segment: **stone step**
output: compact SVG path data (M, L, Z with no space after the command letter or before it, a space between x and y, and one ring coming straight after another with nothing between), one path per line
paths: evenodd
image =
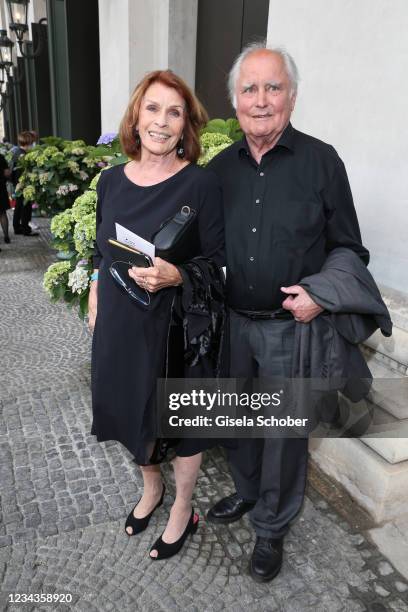
M331 428L327 437L336 438L350 437L359 439L364 444L376 452L389 463L393 464L408 460L408 418L403 420L397 418L384 409L365 400L355 404L340 394L339 399L340 416L339 421L340 425ZM326 437L323 429L315 431L315 436Z
M397 419L403 420L408 418L408 377L402 376L394 371L390 370L385 364L378 362L375 358L367 361L374 379L371 390L368 397L370 401L390 414Z
M394 326L402 330L408 331L408 293L391 288L383 285L379 285L380 290L385 303L391 315Z
M392 437L387 438L375 437L361 437L361 442L369 447L389 463L392 464L396 464L404 461L408 461L408 437L394 438ZM404 422L404 433L408 436L408 420Z
M362 348L374 378L372 388L368 397L368 404L353 405L342 397L340 405L344 423L355 423L356 434L362 438L315 438L310 440L310 452L312 457L322 470L342 484L347 490L373 517L377 523L395 519L407 513L406 494L408 486L408 295L386 287L381 287L383 298L389 309L394 325L392 338L386 338L378 331L370 337ZM375 406L374 424L370 420L370 403ZM370 424L370 435L363 435Z
M374 360L382 364L390 370L405 377L408 373L408 332L399 328L394 325L392 336L388 338L384 337L379 330L378 330L367 339L364 344L369 350L364 351L368 361Z
M408 488L408 461L402 461L392 464L385 460L380 454L358 439L351 438L331 439L315 439L310 440L309 450L313 459L323 471L340 482L347 490L373 517L377 523L398 517L406 513L406 492Z

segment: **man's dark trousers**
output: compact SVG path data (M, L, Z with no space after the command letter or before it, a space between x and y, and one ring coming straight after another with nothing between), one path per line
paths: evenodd
M303 501L306 483L308 450L308 440L303 438L267 438L263 439L240 439L236 448L228 450L230 466L237 492L245 500L257 502L250 514L250 519L258 536L272 538L279 538L285 535L288 530L290 522L300 510ZM289 378L291 374L292 358L295 328L294 319L251 320L230 310L230 376L236 378L272 378L276 377Z

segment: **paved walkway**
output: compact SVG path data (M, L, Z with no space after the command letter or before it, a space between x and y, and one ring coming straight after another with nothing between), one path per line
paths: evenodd
M122 531L125 517L140 494L141 480L128 453L117 443L98 444L89 433L91 418L89 385L90 365L90 337L83 323L63 305L51 305L41 287L43 271L53 257L47 243L49 236L46 222L41 220L41 238L13 237L11 245L0 244L0 347L1 369L0 392L0 480L1 484L0 565L1 596L0 610L144 611L275 611L408 611L408 584L365 536L363 521L344 519L345 512L333 501L327 502L318 490L322 481L313 471L303 511L285 541L285 560L282 572L271 584L255 584L246 572L254 538L246 518L230 527L213 527L202 519L200 528L178 556L164 563L150 562L147 552L152 542L164 528L174 489L170 470L166 469L168 491L163 508L154 516L148 529L139 537L128 538ZM202 516L214 501L233 490L223 454L217 451L207 455L201 471L194 501ZM73 603L8 604L10 593L42 593L71 594Z

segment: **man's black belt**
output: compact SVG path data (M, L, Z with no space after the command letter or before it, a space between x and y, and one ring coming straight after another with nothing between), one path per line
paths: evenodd
M264 310L254 311L256 310L243 310L234 308L233 310L238 314L246 317L252 320L257 320L280 319L284 319L289 320L294 318L290 311L280 308L272 311Z

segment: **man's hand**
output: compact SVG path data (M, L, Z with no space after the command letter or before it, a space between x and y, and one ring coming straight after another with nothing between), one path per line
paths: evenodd
M285 309L291 311L296 321L304 323L308 323L322 312L324 309L313 301L313 300L305 290L306 289L298 285L287 287L281 287L281 291L289 296L283 301L282 306Z
M88 301L88 326L90 331L93 332L94 330L97 313L97 287L98 281L91 281L89 294Z
M166 287L182 285L182 277L176 266L158 257L156 257L154 261L154 266L146 268L132 267L129 271L129 276L141 287L152 293L156 292Z

